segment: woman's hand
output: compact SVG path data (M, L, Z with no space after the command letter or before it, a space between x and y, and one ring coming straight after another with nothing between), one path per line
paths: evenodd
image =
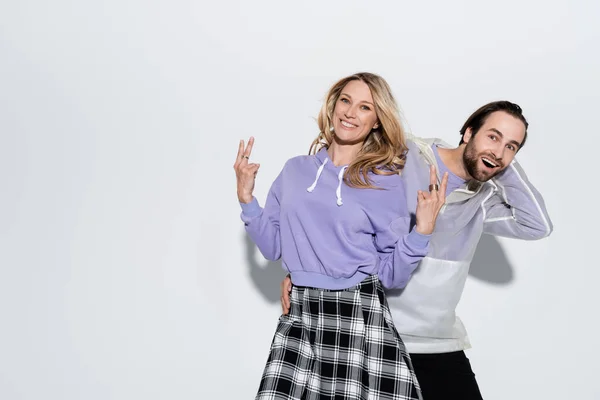
M448 173L445 173L442 179L441 187L438 187L436 169L433 165L430 168L430 189L429 193L421 191L418 191L418 200L416 214L416 228L417 232L427 235L433 233L433 232L438 214L445 202L445 198L448 179Z
M250 163L249 160L254 142L254 138L251 136L246 147L243 140L240 141L236 160L233 166L236 174L238 200L242 203L250 203L253 198L253 191L255 184L255 180L260 164L254 163Z

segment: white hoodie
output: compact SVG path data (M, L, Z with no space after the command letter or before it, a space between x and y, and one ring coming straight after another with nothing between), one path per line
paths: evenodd
M437 220L435 230L430 241L430 249L427 256L423 259L405 289L387 291L387 297L395 325L410 353L441 353L464 350L470 347L466 331L460 319L456 316L455 311L463 291L471 262L482 233L528 240L540 239L549 235L553 228L541 196L529 181L515 159L506 169L488 182L471 181L449 194ZM440 147L452 147L438 139L408 138L409 151L403 176L406 184L408 210L416 210L417 196L409 195L421 190L429 190L429 165L434 164L439 172L432 147L435 143Z

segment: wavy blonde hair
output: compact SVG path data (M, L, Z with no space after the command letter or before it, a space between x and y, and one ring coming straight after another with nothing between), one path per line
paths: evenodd
M368 134L355 160L350 163L344 174L344 181L349 186L359 188L375 188L368 176L369 172L381 175L387 175L398 174L404 166L407 148L405 140L405 133L400 120L399 109L388 84L383 78L375 74L362 72L346 77L338 81L330 88L317 119L320 133L310 146L309 154L316 154L322 147L329 148L334 139L333 123L332 122L334 109L344 87L350 82L356 80L364 82L369 88L374 101L375 110L379 123L379 127Z

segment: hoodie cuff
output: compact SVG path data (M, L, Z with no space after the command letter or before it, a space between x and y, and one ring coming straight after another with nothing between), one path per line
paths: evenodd
M258 203L257 199L254 196L252 200L250 203L241 203L240 201L240 205L242 209L242 213L244 217L246 217L250 218L258 216L262 211L262 209Z
M409 234L406 239L407 244L413 248L422 249L426 249L430 241L432 235L430 234L428 235L422 234L413 229Z

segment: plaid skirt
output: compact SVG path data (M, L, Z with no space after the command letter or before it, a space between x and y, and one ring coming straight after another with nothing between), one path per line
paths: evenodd
M328 290L293 286L291 294L291 308L289 314L280 317L256 399L263 400L299 400L346 399L367 400L386 399L395 400L422 399L420 389L408 354L394 326L382 286L376 276L371 276L354 287L342 290Z

